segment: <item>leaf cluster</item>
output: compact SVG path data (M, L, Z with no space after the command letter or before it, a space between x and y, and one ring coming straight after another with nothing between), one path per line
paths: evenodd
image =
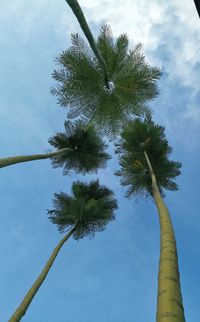
M161 72L158 68L149 66L141 52L141 44L137 44L133 50L128 50L129 41L126 34L122 34L114 41L110 27L106 25L101 28L97 43L98 49L105 61L108 72L109 82L112 88L110 91L106 88L105 83L104 74L99 63L91 49L78 34L72 34L72 46L61 54L56 60L59 66L59 68L53 72L53 77L57 82L57 86L52 89L52 93L58 97L58 103L62 106L68 108L68 118L74 118L80 116L89 121L95 122L97 126L104 130L107 135L116 134L121 126L125 124L132 115L140 115L145 114L147 110L146 102L155 98L159 92L156 81L160 76Z
M95 181L92 181L88 184L83 183L78 181L73 183L72 188L72 196L65 193L55 194L55 199L53 200L54 210L48 210L49 218L52 223L56 224L60 232L65 232L73 227L77 227L76 228L73 234L73 238L79 240L86 236L89 236L89 238L93 238L95 233L101 231L105 230L107 223L115 219L114 210L118 208L116 198L115 200L113 192L104 186L100 186L98 180Z
M69 121L65 121L65 133L58 133L54 136L49 139L49 143L58 150L65 148L68 148L68 150L61 154L51 157L52 164L54 168L63 167L63 173L66 174L72 169L78 173L83 173L83 174L95 171L99 168L104 168L106 165L106 161L110 159L110 155L105 152L106 145L100 135L95 131L94 127L90 125L84 128L84 124L80 121L78 121L73 124Z
M178 188L177 184L172 180L180 174L181 163L169 160L169 156L173 149L169 145L165 135L165 128L156 124L149 118L143 121L139 119L129 122L125 129L122 132L120 141L117 145L116 153L119 153L119 162L122 169L115 174L121 176L121 184L129 186L127 193L127 197L137 196L135 195L144 196L152 196L152 184L149 169L145 158L144 151L145 150L151 163L157 182L158 188L164 197L164 193L163 189L172 190L177 190Z

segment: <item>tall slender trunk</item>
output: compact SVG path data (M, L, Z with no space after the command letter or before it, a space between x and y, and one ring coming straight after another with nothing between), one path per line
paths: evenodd
M178 265L178 260L175 236L170 216L167 208L162 198L160 193L156 182L156 178L146 151L144 151L145 157L150 171L152 182L153 197L158 211L160 224L160 260L159 265L158 286L157 303L157 307L156 322L185 322L184 311L182 299L180 281Z
M69 150L68 148L64 148L57 151L49 153L43 154L39 154L20 156L11 157L1 158L0 161L0 168L2 168L11 165L19 163L27 162L35 160L44 159L46 159L55 156L59 155Z
M73 233L75 231L76 227L75 227L69 231L65 236L58 244L53 251L51 255L43 269L27 293L23 300L14 313L11 317L8 322L16 322L20 321L23 316L25 315L28 308L35 295L45 279L60 250L63 245Z
M195 5L199 16L200 18L200 4L199 0L194 0Z
M77 0L66 0L66 1L71 8L79 23L83 32L84 32L85 36L87 39L90 45L90 46L99 62L102 67L104 74L104 79L106 87L109 91L110 88L109 83L108 73L107 69L106 64L101 54L98 49L95 41L91 31L84 16L83 12Z

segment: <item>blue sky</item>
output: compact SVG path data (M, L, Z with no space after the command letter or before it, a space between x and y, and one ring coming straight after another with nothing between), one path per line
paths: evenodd
M159 65L164 72L159 84L161 91L160 96L151 104L154 119L166 127L166 133L173 150L172 158L183 163L182 174L178 179L180 190L174 193L167 193L166 201L172 216L177 239L182 288L186 317L186 321L198 322L200 297L198 287L200 283L200 249L199 185L200 171L200 145L199 141L200 129L199 91L200 77L200 22L192 0L175 1L149 0L134 1L130 0L79 0L82 6L93 32L96 36L102 23L110 23L115 36L126 31L129 36L131 45L137 42L142 42L145 55L150 63ZM23 321L32 322L93 322L127 322L131 321L154 322L155 318L159 248L159 228L156 210L152 201L124 199L125 188L120 187L119 179L112 174L118 167L116 158L109 162L106 170L99 171L98 175L100 182L106 184L115 192L119 202L116 221L111 223L104 232L96 234L93 240L84 239L78 242L71 240L63 247L48 276L31 305ZM1 23L0 40L0 124L1 142L0 157L45 152L49 147L48 138L63 129L66 111L56 105L56 99L50 95L49 89L54 83L51 74L55 66L54 57L70 46L70 32L80 32L78 24L64 1L42 0L14 0L10 2L1 0L0 19ZM61 169L52 169L49 160L43 160L1 169L0 202L1 206L0 225L0 243L1 247L0 268L0 321L7 321L41 270L51 252L61 237L54 226L48 221L46 209L51 207L53 193L61 191L70 192L71 183L75 180L83 178L71 172L70 176L63 176ZM91 179L87 175L84 180Z

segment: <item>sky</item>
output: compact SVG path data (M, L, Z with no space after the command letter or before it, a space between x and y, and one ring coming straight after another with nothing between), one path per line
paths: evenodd
M157 277L159 254L159 229L157 212L151 200L129 200L124 197L126 188L120 186L119 179L113 173L119 168L114 155L106 169L99 171L97 175L83 177L72 172L67 176L62 176L62 169L52 169L49 160L36 161L0 169L0 202L1 206L0 223L0 286L0 322L6 322L14 311L41 270L53 249L62 237L48 220L47 209L51 209L53 193L62 191L69 193L72 182L78 180L88 181L96 177L115 192L120 207L116 214L116 221L110 223L104 232L97 233L92 241L86 238L78 242L71 239L64 245L51 270L22 320L26 322L125 322L135 321L144 322L155 322L157 287ZM173 148L172 159L182 162L182 174L177 180L181 190L166 194L166 201L172 217L177 241L182 290L186 321L195 322L199 321L200 247L199 187L200 173L200 111L199 107L200 61L200 21L192 0L150 0L135 1L131 0L79 0L92 31L96 37L102 24L107 23L111 25L114 37L124 32L128 34L130 41L130 48L140 41L143 45L143 51L149 63L161 67L163 74L159 82L160 95L151 105L154 120L165 127L168 140ZM50 93L50 87L56 84L50 75L55 67L55 57L70 46L70 33L81 32L75 17L65 1L41 0L16 0L10 1L0 0L0 132L1 142L0 157L47 152L50 147L47 138L64 129L66 111L56 104L56 99ZM112 145L108 149L112 154Z

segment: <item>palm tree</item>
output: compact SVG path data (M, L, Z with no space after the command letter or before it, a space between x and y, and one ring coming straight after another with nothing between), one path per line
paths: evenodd
M59 252L64 243L72 236L76 240L82 239L86 236L93 238L96 232L99 232L105 230L107 224L111 221L115 219L114 210L117 210L117 202L112 191L104 186L100 186L98 180L90 182L89 184L78 182L73 183L72 188L72 192L73 196L63 193L55 194L54 205L54 209L48 211L50 221L58 226L58 230L62 233L67 233L54 249L46 264L41 272L12 316L8 322L18 322L25 314L32 300L45 279Z
M176 243L174 231L168 210L163 198L165 189L174 191L178 189L177 185L173 180L180 172L181 163L169 160L168 157L172 150L165 136L164 127L157 125L149 118L144 121L137 119L129 123L122 133L122 137L117 146L116 152L119 153L119 157L121 168L116 174L121 176L121 183L128 186L126 197L141 196L149 196L153 198L158 211L159 216L161 236L159 272L158 279L157 316L155 321L160 322L164 321L172 322L185 322L179 275Z
M96 43L98 49L105 61L107 66L109 83L109 90L105 84L105 77L98 60L91 49L78 34L72 34L72 47L61 53L56 60L59 66L59 68L53 72L52 76L57 82L57 86L52 89L52 94L58 96L58 103L62 106L68 108L68 118L74 118L80 116L87 122L93 121L98 128L104 129L104 133L112 135L118 133L119 128L126 123L129 118L133 115L143 115L148 111L147 102L155 98L159 93L156 81L162 74L158 68L149 66L145 60L144 55L140 52L141 48L141 44L137 44L133 50L128 50L129 41L126 34L122 34L114 41L110 27L106 25L101 28L100 34Z
M54 152L50 152L45 154L38 154L25 156L21 156L9 157L0 159L0 168L15 164L34 160L50 158L52 162L53 168L63 167L63 173L67 174L69 170L73 169L77 172L83 173L96 171L98 167L105 168L106 161L110 159L110 157L104 150L107 146L92 126L84 127L83 126L82 122L78 121L74 125L69 121L65 121L65 133L58 133L54 136L49 139L49 143L56 149Z

